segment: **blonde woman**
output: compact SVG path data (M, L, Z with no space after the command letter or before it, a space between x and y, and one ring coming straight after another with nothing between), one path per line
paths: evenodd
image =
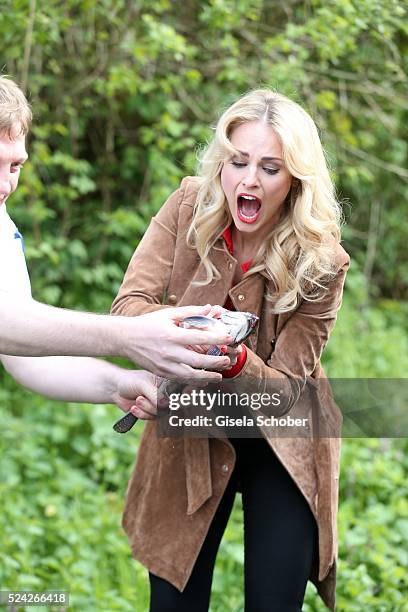
M280 405L269 407L269 414L302 416L315 427L340 421L337 407L319 383L325 377L319 361L340 307L349 257L340 244L340 212L314 121L298 104L270 90L255 90L238 99L219 119L213 139L201 158L200 177L187 177L154 218L131 261L112 309L115 314L135 316L171 305L221 304L228 308L255 313L260 317L257 332L241 347L236 364L222 375L245 388L245 381L258 381L261 387L280 389ZM308 578L313 581L327 606L334 610L337 543L336 528L339 446L337 437L305 436L281 437L268 427L260 428L259 439L214 438L178 439L158 438L155 421L145 427L136 465L127 493L124 524L134 555L150 570L151 612L208 611L215 557L238 490L242 491L245 553L245 612L289 612L301 610Z

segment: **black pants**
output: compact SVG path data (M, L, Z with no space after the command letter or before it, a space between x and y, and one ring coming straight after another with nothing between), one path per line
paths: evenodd
M297 612L301 610L307 582L312 566L318 562L318 546L316 521L305 499L266 441L262 439L230 439L237 453L237 463L198 557L185 589L181 594L172 584L150 573L151 597L150 612L208 612L213 571L217 552L232 509L238 482L242 491L244 523L245 569L245 612Z

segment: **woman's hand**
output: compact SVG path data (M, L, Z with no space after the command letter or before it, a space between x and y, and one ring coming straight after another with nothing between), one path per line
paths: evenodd
M237 362L239 356L242 352L242 344L237 345L239 346L233 347L227 346L225 355L229 356L231 364L231 367L235 365Z
M242 344L238 344L240 345L234 347L226 345L223 345L220 347L223 355L229 357L230 363L228 366L224 366L217 368L213 368L217 371L222 372L231 368L236 364L239 356L242 352ZM211 346L199 346L197 345L189 348L197 352L206 352Z

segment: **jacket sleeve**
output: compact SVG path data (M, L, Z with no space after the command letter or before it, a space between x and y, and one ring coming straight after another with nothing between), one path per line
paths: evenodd
M136 316L167 307L162 303L167 289L173 268L174 254L176 241L179 210L180 204L183 198L185 187L182 182L181 186L169 197L156 216L154 216L147 230L132 257L117 296L112 304L111 313L117 315Z
M297 401L306 384L315 385L312 375L319 363L321 355L336 321L338 311L341 305L345 278L349 264L349 256L344 252L343 262L335 277L328 284L323 298L317 301L309 301L303 300L292 316L286 321L277 338L274 350L265 364L263 360L248 348L246 362L241 372L234 380L241 389L261 391L270 394L279 392L280 404L273 412L279 416L286 414Z

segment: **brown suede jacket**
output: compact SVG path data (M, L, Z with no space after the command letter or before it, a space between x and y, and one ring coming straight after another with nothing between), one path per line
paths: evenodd
M253 312L261 318L257 331L247 342L247 360L238 378L274 383L278 381L284 396L277 415L288 414L308 418L312 424L310 436L289 437L277 436L271 427L262 428L264 436L305 497L317 521L319 538L319 573L310 576L327 606L334 611L337 544L336 516L337 512L340 445L340 435L323 436L326 424L340 432L341 415L330 394L320 362L322 352L335 323L342 299L344 281L349 264L349 256L339 244L334 244L334 258L337 273L329 283L323 299L314 302L302 300L294 311L277 315L270 312L270 304L264 297L269 280L261 273L252 274L232 287L232 281L237 263L221 238L213 247L211 257L222 278L203 287L192 282L205 277L203 267L195 250L187 246L186 239L198 187L197 179L187 176L154 218L134 254L112 308L112 314L135 316L168 306L224 304L228 294L237 310ZM187 438L183 439L157 438L156 422L147 422L138 453L136 466L128 487L123 524L131 544L133 555L153 573L166 579L182 591L185 587L235 463L235 452L228 439Z

